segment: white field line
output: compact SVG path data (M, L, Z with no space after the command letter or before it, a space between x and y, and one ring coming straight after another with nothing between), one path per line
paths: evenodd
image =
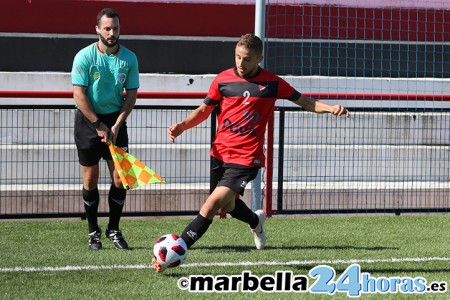
M254 266L259 266L263 265L270 266L284 266L307 265L334 265L360 263L370 264L383 263L423 262L442 261L450 261L450 257L429 257L427 258L401 258L379 259L361 259L339 260L315 260L297 261L299 260L284 262L271 261L253 262L227 262L193 263L180 265L181 268L204 267L225 267ZM76 266L50 267L26 267L4 268L0 268L0 273L19 272L45 272L68 271L95 270L129 269L149 269L153 267L149 264L142 264L138 265L98 265Z

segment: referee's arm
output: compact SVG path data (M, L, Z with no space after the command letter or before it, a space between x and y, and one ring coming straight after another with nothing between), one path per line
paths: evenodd
M98 118L92 107L90 102L86 94L86 87L82 86L73 86L73 93L74 99L78 107L85 117L91 122L95 122Z
M82 86L78 86L74 85L73 88L73 93L74 99L78 107L82 113L91 123L99 119L94 111L88 98L86 94L86 87ZM101 137L102 142L108 143L110 139L110 132L106 125L100 122L100 127L96 128L98 136Z

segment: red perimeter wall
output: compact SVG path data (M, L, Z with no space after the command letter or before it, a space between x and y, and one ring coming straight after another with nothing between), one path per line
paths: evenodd
M152 35L208 36L240 36L243 32L254 32L254 5L197 4L191 3L160 3L132 1L113 1L39 0L24 0L2 0L3 15L0 19L0 32L58 33L69 33L78 34L95 33L96 16L102 8L109 7L116 9L119 13L121 18L121 34Z
M121 34L151 35L208 36L237 37L245 33L254 31L255 10L252 4L163 3L159 2L83 0L11 0L2 2L1 6L3 13L0 22L0 32L57 33L79 34L94 33L96 15L104 7L114 7L121 15ZM271 5L266 7L269 18L268 23L274 25L266 35L270 37L341 39L349 39L429 41L450 41L450 10L437 9L399 8L374 8L298 5Z

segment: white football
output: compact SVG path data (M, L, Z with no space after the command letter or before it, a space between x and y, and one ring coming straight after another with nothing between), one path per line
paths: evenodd
M152 264L154 269L158 272L163 272L165 269L178 266L186 259L188 251L187 246L184 240L180 237L174 234L167 234L162 236L161 236L155 241L153 249L153 256Z

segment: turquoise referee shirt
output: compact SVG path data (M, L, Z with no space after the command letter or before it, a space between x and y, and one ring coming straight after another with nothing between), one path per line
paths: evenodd
M116 112L121 110L124 101L123 90L131 90L139 88L139 72L138 63L136 55L125 47L121 45L118 53L109 55L101 52L97 49L96 42L78 51L74 59L71 76L72 80L72 85L86 87L86 93L92 105L94 112L100 114L107 114Z

